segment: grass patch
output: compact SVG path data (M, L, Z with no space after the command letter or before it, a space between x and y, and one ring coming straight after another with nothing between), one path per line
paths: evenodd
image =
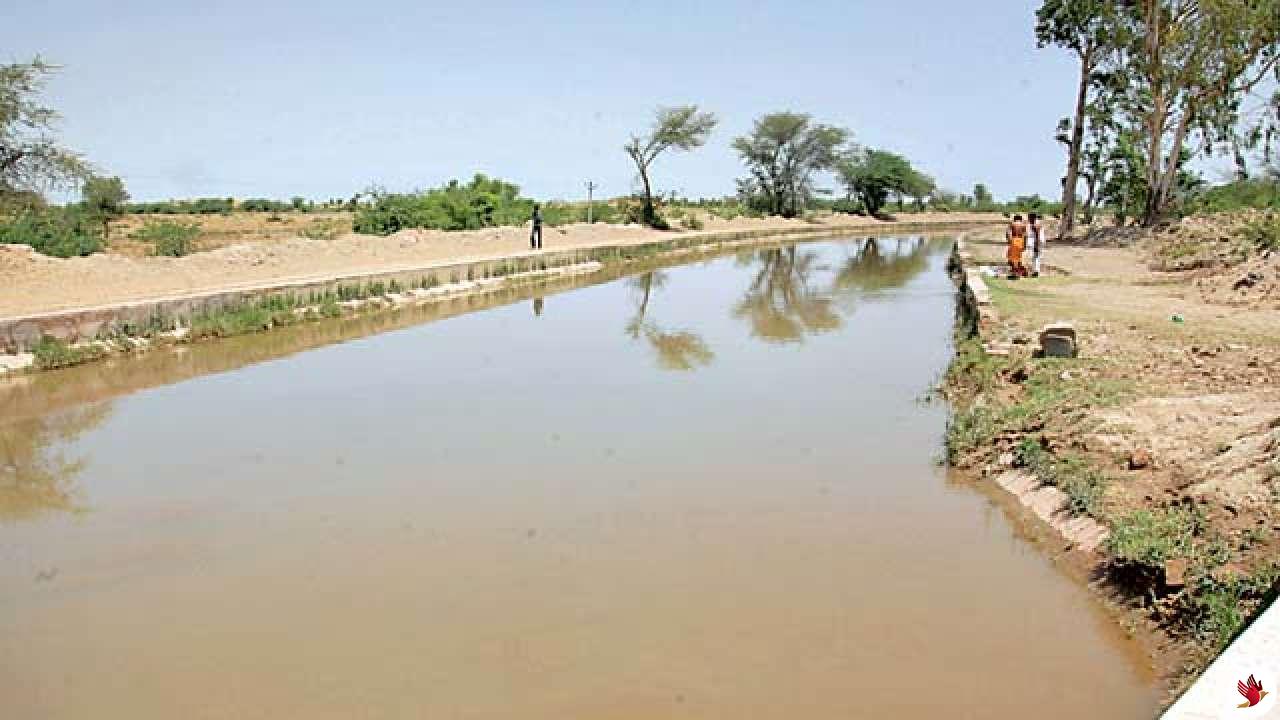
M1056 487L1068 496L1068 508L1074 515L1102 516L1101 502L1110 481L1109 477L1091 464L1087 459L1077 453L1069 453L1059 457L1047 450L1041 436L1029 436L1022 439L1015 449L1015 457L1017 462L1035 474L1042 483Z
M1209 576L1202 577L1193 587L1186 600L1192 628L1199 639L1211 645L1216 652L1224 650L1245 628L1250 610L1260 608L1270 601L1274 601L1276 584L1280 579L1280 567L1273 563L1259 572L1244 578L1232 578L1222 581Z
M334 219L317 219L299 231L304 238L316 240L330 241L347 232L351 232L351 222Z
M1204 529L1204 515L1195 508L1174 507L1153 510L1145 509L1136 510L1113 520L1110 535L1105 543L1115 565L1149 575L1161 574L1168 560L1191 557L1195 549L1194 537Z
M976 338L961 340L945 381L953 404L953 410L946 437L947 458L953 463L964 454L988 445L1001 434L1039 432L1047 426L1070 422L1086 408L1112 406L1132 395L1132 381L1095 377L1089 372L1098 361L1049 359L1027 360L988 356ZM1082 467L1064 468L1063 491L1077 494L1079 504L1094 507L1105 481L1088 475ZM1026 374L1019 387L1015 385L1009 397L1003 399L991 390L1005 385L1005 378L1018 373ZM1062 371L1068 367L1072 372L1070 379L1062 379Z
M215 337L229 337L263 331L278 326L294 324L304 319L297 310L305 305L293 296L276 296L249 303L226 307L212 312L198 314L191 318L189 338L196 339Z
M39 340L32 349L35 369L46 370L73 366L94 360L102 356L104 352L101 348L94 346L72 346L58 339L45 335Z

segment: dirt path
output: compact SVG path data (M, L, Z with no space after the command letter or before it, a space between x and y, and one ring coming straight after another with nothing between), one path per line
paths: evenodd
M453 261L487 259L529 252L526 228L496 228L472 232L405 231L386 237L349 234L330 240L298 238L237 244L180 258L136 257L125 254L105 253L82 258L61 259L42 256L23 246L0 245L0 318L58 310L348 273L359 273ZM558 250L615 244L644 243L696 233L660 232L633 225L582 224L546 229L545 250ZM823 218L818 224L852 231L883 232L904 223L947 224L999 221L1000 217L986 214L927 213L904 216L901 224L859 217ZM731 221L709 220L704 233L775 229L813 230L814 221L740 218Z

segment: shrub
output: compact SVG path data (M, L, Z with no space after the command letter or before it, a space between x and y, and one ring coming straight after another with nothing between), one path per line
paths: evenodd
M1214 213L1250 209L1280 209L1280 181L1273 179L1255 179L1238 181L1210 188L1198 194L1187 203L1185 210L1195 213Z
M1260 251L1275 251L1280 250L1280 215L1269 212L1261 217L1251 220L1246 224L1241 232L1241 238L1247 244Z
M386 235L408 228L423 228L445 230L467 230L525 223L531 216L534 203L531 199L519 197L519 186L477 173L467 185L455 180L442 187L415 194L372 193L373 203L359 208L353 225L357 232ZM553 204L544 210L544 221L549 223L548 212L560 213ZM563 222L558 215L553 220Z
M102 226L98 219L75 207L67 208L49 207L26 211L8 223L0 226L0 244L25 244L44 254L63 258L89 255L103 249Z
M201 231L198 223L184 223L167 221L149 221L133 233L130 237L153 244L153 254L157 256L176 257L185 256L195 251L195 240Z
M866 214L860 201L842 198L834 202L832 208L833 212L862 216Z

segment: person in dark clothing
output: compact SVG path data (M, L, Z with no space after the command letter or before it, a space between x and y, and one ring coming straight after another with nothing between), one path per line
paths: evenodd
M542 216L539 204L535 204L533 209L532 220L532 227L530 240L532 249L542 249Z

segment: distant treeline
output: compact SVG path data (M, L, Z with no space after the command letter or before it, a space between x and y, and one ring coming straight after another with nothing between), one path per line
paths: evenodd
M123 212L131 214L152 214L197 215L228 214L234 211L255 212L301 212L330 211L355 208L357 199L345 200L333 199L319 203L296 196L286 202L263 198L250 198L237 201L233 198L217 198L211 197L182 200L130 203L123 206Z

